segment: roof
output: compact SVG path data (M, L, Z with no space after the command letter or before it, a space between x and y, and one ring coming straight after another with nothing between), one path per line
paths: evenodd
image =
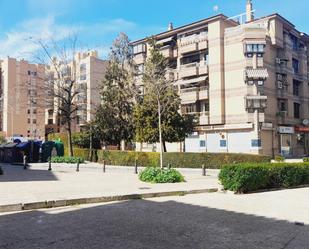
M265 19L277 18L279 19L292 29L294 29L302 36L309 41L309 37L308 34L307 34L303 32L298 31L295 27L295 25L278 13L274 13L269 15L268 15L251 21L250 23Z
M174 35L178 33L187 29L196 27L197 26L209 23L211 21L218 19L223 19L231 22L232 23L237 24L235 21L231 20L228 19L228 17L222 14L219 14L208 18L197 21L186 25L181 26L177 28L157 34L154 35L154 36L162 38L164 38L168 36ZM147 40L147 37L145 38L131 42L130 44L133 45Z

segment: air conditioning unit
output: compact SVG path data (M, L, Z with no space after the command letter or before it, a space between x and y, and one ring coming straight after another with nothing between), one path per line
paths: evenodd
M283 87L283 83L280 81L278 81L278 89L282 89Z

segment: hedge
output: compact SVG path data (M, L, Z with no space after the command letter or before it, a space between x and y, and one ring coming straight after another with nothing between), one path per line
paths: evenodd
M62 157L58 156L55 156L51 158L51 162L54 163L59 163L76 164L78 162L82 164L83 162L84 164L84 158L80 157L74 157L66 156Z
M224 165L221 170L219 175L219 179L223 185L224 189L233 191L237 193L244 193L261 189L282 188L286 188L293 187L306 184L309 184L309 163L279 163L275 164L267 163L262 163L258 164L252 163L243 163L245 164Z
M164 166L167 167L169 163L173 168L201 168L204 163L206 168L220 168L224 164L242 163L247 162L261 163L270 162L271 157L265 156L245 154L219 153L192 153L184 152L186 153L176 152L168 152L164 154L163 158ZM159 166L159 153L155 152L147 152L125 151L118 151L94 150L93 161L97 161L101 163L104 161L109 165L129 166L133 166L136 160L138 165L141 166L155 167ZM74 156L82 157L86 160L90 160L90 150L86 149L74 148Z

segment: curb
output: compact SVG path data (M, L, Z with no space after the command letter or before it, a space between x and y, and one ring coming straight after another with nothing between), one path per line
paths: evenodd
M84 204L103 203L117 201L131 200L152 198L156 197L177 196L182 196L190 194L210 193L217 192L219 188L211 188L207 189L190 190L180 191L174 191L160 192L137 194L132 194L122 195L108 196L96 197L82 198L62 200L54 200L48 201L34 202L14 204L4 205L0 205L0 213L17 211L30 210L50 208L61 207L76 205Z

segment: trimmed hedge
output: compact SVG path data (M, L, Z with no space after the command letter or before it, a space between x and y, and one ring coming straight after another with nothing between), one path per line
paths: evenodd
M80 164L84 163L84 158L80 157L73 157L65 156L63 157L55 156L51 158L51 162L54 163L62 163L75 164L79 161Z
M309 184L309 163L279 163L275 164L265 163L257 164L248 163L244 164L228 165L223 166L221 170L219 175L219 179L223 185L224 189L233 191L237 193L244 193L261 189L282 188L286 188L293 187L305 184Z
M216 169L221 168L221 166L225 164L244 163L248 162L253 163L263 163L270 162L271 157L258 155L229 153L210 153L168 152L163 154L164 167L167 167L169 163L174 168L201 168L204 163L206 168L212 168ZM102 163L104 159L107 165L128 166L134 166L136 159L138 166L159 167L159 160L160 156L158 152L148 152L126 151L115 151L97 150L93 150L93 161ZM74 156L81 157L90 162L90 149L74 148Z
M139 178L141 181L155 183L170 183L185 182L184 178L181 173L174 169L161 169L157 167L148 167L139 173Z
M220 168L224 164L236 163L249 162L270 162L271 158L267 156L252 155L244 154L213 153L194 153L168 152L163 154L163 158L164 166L167 167L169 163L173 168L201 168L204 163L206 168ZM116 165L133 166L136 159L138 165L155 167L159 166L159 153L155 152L146 152L124 151L98 151L98 161L102 162L104 159L107 164L112 165Z

